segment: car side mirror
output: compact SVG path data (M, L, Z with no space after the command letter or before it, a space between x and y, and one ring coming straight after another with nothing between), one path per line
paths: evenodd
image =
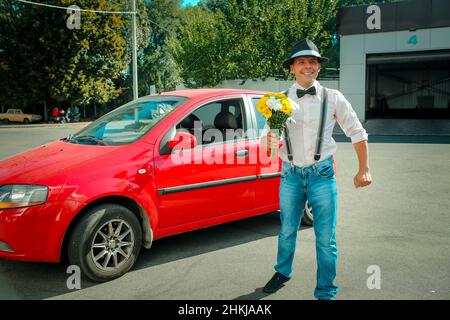
M196 137L190 133L186 132L177 132L174 137L174 138L168 141L168 146L170 150L175 151L180 151L184 149L193 148L194 148L198 145Z

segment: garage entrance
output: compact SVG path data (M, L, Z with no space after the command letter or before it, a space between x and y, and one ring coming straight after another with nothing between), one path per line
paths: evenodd
M450 119L450 49L445 51L419 52L396 54L379 54L367 56L366 101L366 119L386 118L407 119Z

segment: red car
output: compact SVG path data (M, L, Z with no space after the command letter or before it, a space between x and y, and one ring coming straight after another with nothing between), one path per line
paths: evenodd
M85 275L96 281L106 281L121 276L133 266L141 247L150 248L154 240L167 236L279 210L278 198L280 161L268 158L261 146L259 129L263 128L265 120L256 110L256 103L265 92L260 91L221 89L199 89L178 91L144 97L116 109L95 121L74 135L30 150L4 160L0 161L0 258L28 261L58 262L66 254L71 264L79 266ZM311 213L307 212L306 219L311 223Z

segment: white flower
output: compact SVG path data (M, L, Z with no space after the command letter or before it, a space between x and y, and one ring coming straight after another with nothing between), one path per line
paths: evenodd
M296 103L298 102L292 101L294 100L289 99L291 106L291 108L292 112L296 111L300 109L298 104Z
M275 111L280 111L282 107L281 100L276 98L272 96L271 96L266 102L270 109L274 110Z

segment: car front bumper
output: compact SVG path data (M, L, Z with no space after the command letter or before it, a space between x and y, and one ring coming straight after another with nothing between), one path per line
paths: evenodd
M12 209L4 209L0 210L0 258L13 260L41 262L58 262L60 258L61 247L65 232L68 226L69 222L64 219L64 210L63 202L59 201L31 207Z

